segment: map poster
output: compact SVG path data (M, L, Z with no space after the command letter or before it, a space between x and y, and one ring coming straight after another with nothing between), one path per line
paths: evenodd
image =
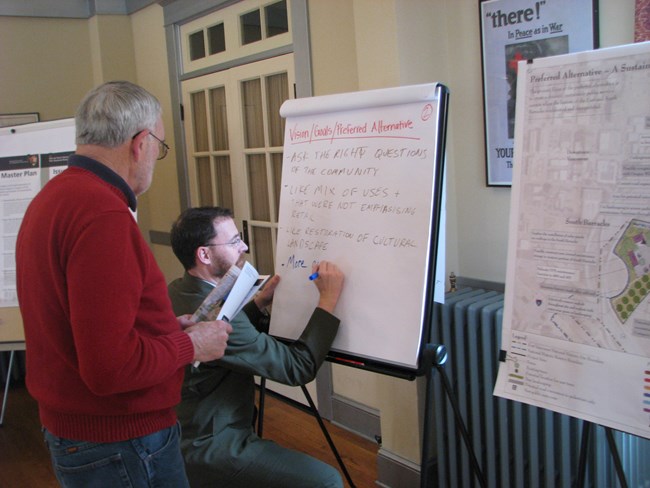
M594 10L595 0L490 0L480 2L481 32L482 36L485 128L486 142L486 173L488 186L511 186L512 178L517 76L518 61L589 50L595 48Z
M579 418L650 439L650 107L650 42L534 60L519 63L515 148L502 345L502 359L494 394Z

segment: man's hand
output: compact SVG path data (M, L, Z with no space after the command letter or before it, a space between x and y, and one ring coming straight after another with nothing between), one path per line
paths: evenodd
M271 305L275 289L280 281L280 277L278 275L274 275L265 283L263 289L259 291L256 295L253 300L259 309L262 310Z
M332 314L338 301L343 286L344 276L340 269L332 263L327 261L323 261L312 265L312 273L318 273L318 277L313 280L320 294L318 306Z
M190 314L184 314L186 315L178 316L177 318L179 325L182 330L184 330L191 326L196 324L191 320L192 315Z
M220 320L214 321L200 322L185 329L185 331L190 337L194 346L194 362L205 362L220 359L224 355L227 344L228 336L232 332L232 328L230 324Z

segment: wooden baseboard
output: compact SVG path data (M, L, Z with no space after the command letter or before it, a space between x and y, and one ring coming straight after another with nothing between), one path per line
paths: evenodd
M332 411L332 422L365 438L377 442L381 442L381 434L380 417L378 411L367 406L358 403L345 397L334 394L331 399Z
M380 416L378 411L357 403L347 398L333 395L332 400L333 422L338 425L354 432L368 439L381 442L381 435ZM390 488L419 488L421 483L420 476L420 466L395 454L384 448L380 448L377 457L377 475L376 486Z
M421 485L420 472L420 466L393 453L381 447L377 456L377 479L376 484L381 487L392 488L419 488Z

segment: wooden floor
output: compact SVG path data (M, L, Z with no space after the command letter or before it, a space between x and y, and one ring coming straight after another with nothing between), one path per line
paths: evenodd
M0 488L56 488L58 485L53 474L47 450L43 443L36 404L21 384L10 388L4 422L0 429ZM275 441L284 446L305 452L338 468L338 464L315 418L305 411L267 394L266 397L263 430L264 437ZM355 486L359 488L375 487L376 473L377 444L336 426L326 421L326 426Z

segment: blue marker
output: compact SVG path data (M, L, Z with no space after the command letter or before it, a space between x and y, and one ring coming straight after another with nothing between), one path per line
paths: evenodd
M313 280L317 279L319 275L318 272L316 272L314 273L309 276L309 280L313 281Z

